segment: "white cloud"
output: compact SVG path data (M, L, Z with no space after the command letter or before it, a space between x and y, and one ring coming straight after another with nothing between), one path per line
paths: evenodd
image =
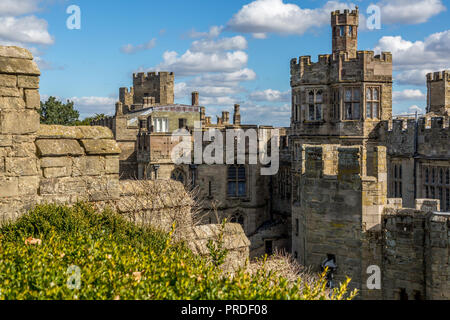
M446 10L446 7L443 5L441 0L384 0L376 4L381 7L381 15L382 23L391 24L397 23L408 24L417 24L427 22L432 17Z
M155 47L156 45L156 39L154 38L147 42L148 43L141 44L134 46L130 44L125 45L120 48L121 52L127 54L133 54L140 51L149 50Z
M90 96L86 97L73 97L68 99L70 100L77 104L84 106L94 106L109 105L113 106L115 104L116 100L116 99L109 97L105 97Z
M208 53L200 52L194 52L187 50L183 55L179 56L177 52L171 51L166 51L163 55L163 62L158 65L155 69L156 71L163 70L169 70L180 76L185 76L194 75L206 72L234 72L244 67L247 63L248 59L248 54L242 51Z
M420 113L424 113L423 109L417 106L418 105L414 105L409 108L409 112L412 113L418 112L420 115Z
M393 100L396 101L415 100L422 100L426 98L426 94L421 91L422 90L414 89L406 89L402 91L394 91L393 94Z
M278 126L288 126L290 121L291 111L290 104L284 104L280 106L276 105L256 104L252 102L248 102L241 104L242 123L257 124L269 125Z
M198 91L200 95L200 100L203 104L210 103L214 105L226 105L234 102L240 99L235 96L246 91L241 85L241 82L251 81L257 78L254 71L245 67L244 69L229 73L206 73L188 80L187 82L180 82L175 84L175 97L178 99L182 99L190 96L191 92Z
M252 70L248 68L244 68L237 71L232 72L228 73L207 73L200 76L196 77L189 82L193 86L201 86L210 85L228 87L232 87L237 85L241 82L256 80L256 73Z
M74 101L74 108L80 112L80 119L85 117L103 113L109 115L114 114L115 103L117 100L117 98L107 97L89 96L84 97L72 97L67 100Z
M265 39L267 38L267 34L265 33L254 33L252 34L253 38L258 39Z
M411 41L403 39L401 36L386 36L381 38L374 49L375 52L390 51L393 55L394 71L396 71L395 80L401 84L422 85L426 83L425 74L432 72L450 68L450 46L449 42L450 38L450 29L442 32L436 33L429 36L423 41Z
M232 18L228 23L228 27L235 31L246 33L252 33L255 38L265 38L267 33L292 34L302 35L310 29L319 27L330 24L330 12L338 9L342 10L356 7L351 3L343 3L336 1L328 1L322 8L310 9L305 9L301 8L295 4L286 3L282 0L256 0L242 7Z
M225 106L234 105L234 104L239 102L239 99L237 98L230 97L226 96L222 97L210 97L200 96L200 103L201 105L210 106Z
M237 36L230 38L223 38L215 41L213 40L206 40L206 39L195 41L192 43L190 51L194 52L201 52L208 53L222 51L243 50L247 50L247 42L245 38L241 36Z
M263 91L258 91L252 92L249 96L251 100L258 101L279 102L286 102L290 100L290 94L291 94L290 90L283 92L276 90L271 89L267 89Z
M34 16L27 16L19 18L8 16L10 17L0 17L0 41L10 41L22 43L27 43L49 45L54 44L54 38L47 32L48 25L46 20L38 18Z
M222 26L211 26L208 32L198 32L194 29L189 32L188 35L191 38L214 38L218 37L223 30L225 28Z
M38 4L41 0L2 0L0 3L0 16L17 16L34 12L38 10Z

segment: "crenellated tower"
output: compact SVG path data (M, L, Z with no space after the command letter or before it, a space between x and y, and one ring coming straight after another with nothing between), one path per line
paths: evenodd
M359 12L357 6L356 9L351 11L346 10L342 13L338 10L331 13L332 41L332 53L338 55L342 52L347 53L349 58L355 58L357 50L357 42L359 19Z
M134 98L133 101L134 104L140 104L144 103L144 98L154 98L154 103L161 105L167 105L174 104L174 72L150 72L146 74L144 73L138 73L133 75Z
M450 70L443 70L445 71L436 72L427 74L427 86L428 90L427 103L427 113L433 113L437 116L450 116Z
M381 120L390 120L392 116L392 55L388 52L383 52L377 56L373 51L357 51L357 44L359 13L357 7L355 10L335 11L331 13L331 19L333 50L331 54L320 54L317 62L313 62L310 56L301 56L297 59L291 59L292 116L291 121L291 135L298 140L303 140L309 143L331 143L352 145L357 144L365 145L371 141L376 142L376 130Z

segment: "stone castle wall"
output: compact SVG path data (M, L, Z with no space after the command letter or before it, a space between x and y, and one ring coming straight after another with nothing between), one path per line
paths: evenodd
M36 110L40 107L39 84L39 78L40 72L31 54L26 50L15 47L0 47L0 215L3 219L14 218L20 213L32 207L35 203L40 180L39 163L36 154L35 140L39 129L39 115Z
M449 213L439 213L439 200L429 200L417 199L415 209L401 208L401 200L397 199L400 206L386 207L383 219L382 251L383 299L440 300L450 298L450 280L448 276L450 271L449 262L449 237L450 217Z
M102 208L108 205L136 223L151 223L169 231L174 221L179 227L177 236L181 237L193 245L215 238L215 234L202 232L203 228L217 229L218 226L194 227L191 215L192 200L181 183L174 181L133 181L119 180L119 162L121 150L109 128L91 126L70 127L50 125L40 125L40 118L37 111L40 107L39 84L40 72L30 53L21 47L0 47L0 222L16 219L37 204L44 203L73 204L79 201L88 201ZM241 227L231 224L225 234L226 248L230 250L226 265L232 266L243 265L248 257L248 241Z

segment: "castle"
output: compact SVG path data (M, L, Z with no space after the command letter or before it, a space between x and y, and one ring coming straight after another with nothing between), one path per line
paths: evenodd
M121 173L128 177L179 180L190 188L198 187L204 211L210 211L218 200L220 213L241 224L250 240L251 255L271 254L275 248L288 250L300 263L317 269L327 263L333 266L334 281L344 281L346 276L352 278L351 286L360 290L362 299L450 299L449 238L450 212L450 71L437 72L427 75L428 98L426 116L412 118L402 117L394 119L392 113L392 54L386 51L376 56L373 51L358 51L359 13L357 9L331 12L332 53L320 55L315 63L307 55L291 61L292 114L290 128L280 128L280 170L275 176L266 177L259 174L259 165L175 165L170 159L170 132L181 127L192 131L196 121L200 121L203 132L212 127L223 129L237 128L262 130L273 127L241 125L239 105L236 105L232 124L228 112L223 112L214 125L205 114L205 107L199 106L198 92L192 92L192 105L173 105L173 73L134 74L132 89L121 88L115 116L94 124L110 126L121 148ZM367 280L374 265L381 271L381 290L369 288ZM230 183L238 186L230 189Z
M450 210L450 165L449 92L450 71L437 72L427 76L428 91L427 114L422 118L392 120L392 56L388 51L375 56L373 51L357 51L357 42L359 11L331 12L332 42L332 54L319 56L318 62L311 62L309 55L291 60L292 112L289 142L292 153L292 252L302 264L317 266L325 260L337 265L336 279L343 280L345 276L351 277L363 298L394 299L446 299L450 298L449 257L449 236ZM369 266L379 266L382 276L381 290L371 290L367 285Z
M394 120L392 113L392 54L386 51L376 56L373 51L358 51L359 9L331 12L332 53L320 55L315 63L307 55L291 61L292 114L290 128L280 128L280 171L274 176L266 177L259 174L259 165L176 165L170 161L170 132L181 127L192 131L196 121L200 121L203 132L212 127L223 129L237 128L263 130L271 126L243 125L240 120L240 108L236 105L232 124L228 112L223 112L214 125L205 114L205 107L199 106L198 92L192 92L192 105L173 105L173 74L165 72L134 75L132 89L121 88L115 116L94 124L110 126L121 148L121 173L128 177L179 180L190 188L198 187L204 211L212 210L214 200L219 202L218 210L242 225L251 242L251 256L257 256L277 249L286 249L302 264L318 268L328 262L337 268L333 271L334 281L343 281L347 275L352 278L351 286L360 290L362 298L385 299L450 299L449 250L450 204L450 141L449 137L450 93L450 71L431 73L426 78L428 90L427 114L419 118L400 117ZM381 271L381 290L369 288L367 281L374 266ZM230 183L239 185L230 189Z
M251 129L258 133L269 131L274 127L242 124L239 104L235 105L233 116L224 111L214 124L200 103L198 92L193 92L191 105L174 104L174 74L167 72L134 74L132 88L120 88L115 115L95 122L92 127L43 126L39 124L39 71L29 51L14 47L0 47L0 219L15 218L40 202L70 203L84 199L99 204L112 204L125 214L130 213L125 205L145 199L145 189L136 199L131 196L141 180L147 180L159 190L171 189L158 201L146 203L141 210L151 218L172 212L189 213L191 204L186 200L189 196L177 181L182 183L187 191L194 190L204 213L203 224L215 223L215 213L232 221L236 241L232 242L233 259L243 265L249 249L252 257L270 254L276 249L286 249L302 264L318 270L325 265L330 266L334 283L351 278L350 287L359 289L361 299L450 299L449 259L450 235L450 70L427 74L427 113L423 116L394 118L392 114L392 55L387 52L357 51L358 9L331 12L332 53L319 56L317 63L307 55L291 61L292 112L290 128L279 128L280 169L275 176L261 176L262 164L175 164L170 156L175 144L171 139L172 131L182 128L192 132L198 124L202 135L211 128L224 130ZM200 226L200 243L210 235L213 226ZM245 146L246 156L252 156L252 148ZM244 238L239 223L250 241ZM377 270L381 272L378 287Z

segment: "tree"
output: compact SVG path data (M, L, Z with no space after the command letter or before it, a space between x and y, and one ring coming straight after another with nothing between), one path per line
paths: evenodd
M41 123L45 124L66 125L76 125L79 117L79 112L74 109L74 102L67 100L66 105L51 95L45 103L41 102L40 115L40 119Z

